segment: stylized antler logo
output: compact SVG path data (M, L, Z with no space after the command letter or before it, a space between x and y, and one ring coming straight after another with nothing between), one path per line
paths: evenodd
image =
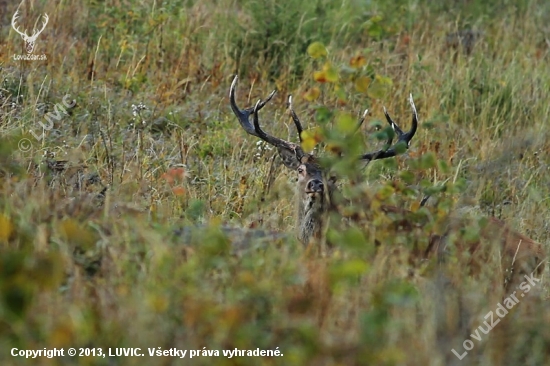
M26 28L24 32L19 31L16 26L16 22L18 15L19 10L17 10L12 18L12 26L15 31L22 36L25 43L25 47L28 54L32 53L34 49L35 43L38 36L45 28L48 22L49 18L47 14L44 14L44 19L42 27L38 32L34 27L32 36L27 36Z

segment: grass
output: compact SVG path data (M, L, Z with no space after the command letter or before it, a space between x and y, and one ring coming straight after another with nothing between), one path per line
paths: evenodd
M20 21L29 29L40 14L48 13L50 21L36 43L35 54L47 54L47 61L14 61L12 54L24 54L23 41L8 25L17 6L0 3L0 176L0 339L2 364L171 364L179 361L171 357L149 357L147 348L194 350L279 349L283 357L197 357L184 361L190 364L356 365L545 364L550 342L546 278L488 334L460 362L451 351L464 352L463 344L504 297L497 275L502 272L497 253L478 274L467 270L469 258L457 255L440 275L433 260L416 264L408 259L415 246L425 247L430 226L406 233L392 225L395 219L370 208L388 202L436 219L457 212L475 218L461 235L477 236L477 218L491 215L505 220L512 228L548 246L549 176L548 168L549 60L548 3L539 0L446 2L440 5L422 1L333 2L320 0L305 6L298 1L238 1L86 2L45 0L23 5ZM239 73L238 104L247 108L276 88L279 92L260 116L262 125L275 135L297 141L285 104L289 93L307 129L318 128L325 144L349 153L339 160L317 148L342 178L342 192L354 202L340 211L366 219L351 223L334 214L326 236L338 249L322 258L306 251L294 237L293 173L282 167L275 151L243 132L229 107L228 90L235 73ZM376 131L385 106L403 128L409 128L408 93L414 96L421 123L407 155L358 169L352 154L378 149L385 134ZM9 349L102 348L140 347L144 357L15 358ZM470 54L445 42L448 34L466 29L482 32ZM350 138L345 126L366 108L371 111L360 133ZM67 93L77 104L58 118L51 118ZM29 131L39 134L49 115L53 125L39 142ZM28 152L17 149L22 137L31 142ZM426 208L417 208L424 194L433 194Z

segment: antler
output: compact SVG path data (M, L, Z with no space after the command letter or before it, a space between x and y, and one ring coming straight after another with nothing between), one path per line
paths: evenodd
M293 120L298 132L300 142L302 142L302 137L301 132L302 134L303 129L302 125L298 117L293 108L292 103L292 95L289 95L287 104Z
M16 10L16 11L12 18L12 28L19 34L25 38L29 38L28 37L26 33L26 29L25 32L22 32L18 30L18 27L16 27L16 21L18 17L19 11L20 10Z
M231 107L234 113L237 117L242 128L251 135L255 136L272 145L278 148L281 155L289 155L284 153L292 152L297 163L301 161L302 157L306 156L300 145L275 137L263 131L259 124L259 118L258 113L272 98L276 94L276 89L264 100L258 100L253 108L240 109L236 104L235 97L235 92L238 76L235 76L230 88L230 92L229 94ZM299 132L301 132L301 125L297 116L294 121ZM252 113L253 117L253 124L251 124L249 118ZM291 162L293 166L295 162Z
M229 95L231 108L237 117L242 128L251 135L255 136L272 145L277 147L285 165L290 168L297 167L303 158L309 155L304 152L300 145L272 136L263 131L259 124L259 118L258 113L272 98L276 92L275 90L264 100L258 100L254 107L244 109L240 109L236 104L235 97L235 91L238 78L236 75L230 87ZM411 94L409 100L413 112L411 129L405 133L392 119L384 107L386 119L398 137L397 143L391 147L393 138L389 137L385 148L377 151L364 154L359 157L359 160L366 160L370 161L392 157L400 153L394 148L401 142L405 142L407 149L418 128L418 120L417 111ZM301 133L303 129L301 122L294 110L292 104L292 97L290 94L287 104L300 138L301 143L302 139ZM369 110L365 110L358 123L356 131L360 128L366 117ZM250 115L253 115L253 123L250 122Z
M303 130L303 128L299 119L299 118L295 112L292 105L292 95L289 95L287 105L291 114L291 116L293 120L298 131L299 136L300 138L300 142L302 142L302 138L301 134ZM366 109L360 119L358 123L354 132L357 132L360 128L361 126L364 122L368 113L368 109ZM391 141L387 144L391 145Z
M392 146L385 149L382 149L375 152L363 154L360 158L362 160L375 160L393 157L400 153L395 150L395 146L401 142L405 142L407 150L410 145L410 143L416 132L418 125L418 117L416 108L411 93L409 99L412 110L412 127L408 132L404 133L400 127L395 123L389 115L385 107L384 106L384 111L387 121L390 125L398 137L398 140L396 144ZM387 143L388 147L392 142L392 138L390 137Z
M45 28L49 20L49 18L47 14L45 13L43 16L44 19L42 29L39 30L41 31L35 32L33 28L33 35L29 38L34 39L45 29Z

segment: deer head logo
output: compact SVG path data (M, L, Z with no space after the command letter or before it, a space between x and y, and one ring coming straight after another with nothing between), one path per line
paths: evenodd
M28 36L25 28L24 32L19 31L18 27L16 25L16 21L19 16L19 10L17 10L12 18L12 26L15 31L20 34L23 39L25 43L25 47L28 54L32 53L34 49L35 43L38 36L45 28L48 22L49 18L47 14L44 14L43 19L44 17L42 28L38 31L34 27L32 36Z

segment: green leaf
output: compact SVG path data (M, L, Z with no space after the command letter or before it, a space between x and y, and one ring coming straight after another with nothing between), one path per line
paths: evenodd
M399 177L407 184L413 184L415 178L414 174L410 171L402 171L399 173Z
M200 200L191 200L189 204L189 206L186 211L186 215L189 219L194 220L199 219L202 215L203 217L205 209L205 205L204 201Z
M376 194L377 199L384 201L388 199L393 195L394 195L395 191L394 187L388 184L386 184L380 188Z
M461 193L461 192L465 191L468 185L468 181L463 177L461 177L457 179L453 186L457 191L457 193Z
M317 59L322 57L326 57L328 54L326 47L320 42L313 42L308 46L307 51L307 52L311 58Z
M390 91L393 84L391 79L380 75L376 75L374 81L370 85L369 90L368 88L367 94L370 98L377 99L383 99Z
M315 120L320 124L324 124L328 122L332 119L333 115L333 112L325 106L321 106L317 108L315 115Z
M366 24L367 34L371 37L376 39L380 39L382 37L384 33L384 29L382 25L381 24L382 18L380 15L376 15L367 21Z
M324 66L323 69L327 81L330 82L335 83L337 82L339 78L339 74L337 69L331 64L327 62Z
M444 160L440 160L436 163L438 163L438 169L444 174L448 174L450 171L449 165Z
M471 242L473 243L479 241L480 237L480 228L477 226L472 226L474 225L466 227L463 233L463 239L467 242Z
M383 127L384 125L384 124L381 120L375 119L368 123L369 129L379 129Z
M381 25L377 23L371 23L368 27L368 28L367 32L369 36L375 38L375 39L379 39L382 35L383 33L383 29Z
M424 194L427 195L434 195L446 191L446 186L444 185L440 185L436 186L426 187L424 190Z
M336 282L344 280L354 280L365 273L369 269L369 265L365 261L358 259L351 259L337 263L332 266L330 270L330 274L332 281Z
M346 93L344 89L340 87L337 87L335 90L335 94L339 101L344 103L347 102L347 97Z
M374 133L374 137L379 140L387 140L391 137L393 139L395 135L395 133L391 127L389 126L387 126L387 127L380 131L378 131Z
M341 112L337 114L336 121L336 130L344 134L348 134L352 133L356 130L357 126L357 123L354 118L350 113L345 112Z
M403 281L393 281L387 284L384 290L384 301L387 305L402 306L414 306L418 302L420 297L418 291L415 286L410 283Z
M420 157L420 168L423 169L428 169L433 168L435 167L437 163L436 161L435 154L431 152L427 152Z
M398 155L406 152L408 148L407 144L403 141L401 141L399 142L393 146L393 148Z

